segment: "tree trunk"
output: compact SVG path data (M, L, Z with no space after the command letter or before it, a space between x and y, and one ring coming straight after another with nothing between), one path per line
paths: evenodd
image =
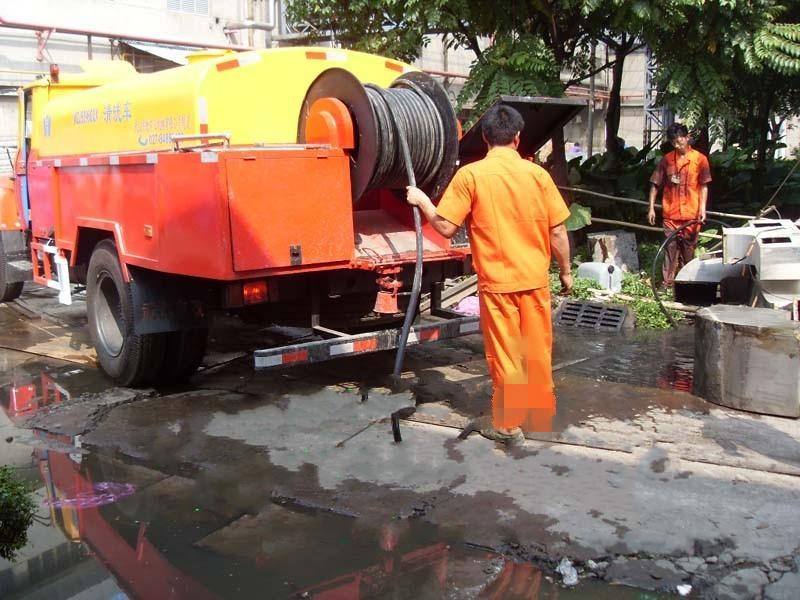
M769 119L772 107L772 94L767 91L761 99L758 109L757 122L757 130L756 167L754 172L753 181L752 196L751 201L762 203L762 198L764 191L764 179L766 171L767 154L767 150L769 134Z
M698 129L698 135L694 145L697 150L706 155L710 153L709 117L708 112L705 112L701 121L702 125Z
M609 94L609 102L606 117L606 149L613 159L619 156L623 149L618 136L620 122L621 106L621 86L625 59L628 51L624 45L616 46L615 53L615 62L612 68L612 85Z
M565 153L565 142L563 128L559 127L554 132L551 140L552 144L551 165L550 175L558 186L568 186L567 171L567 165ZM561 192L567 204L571 203L571 195L567 192Z

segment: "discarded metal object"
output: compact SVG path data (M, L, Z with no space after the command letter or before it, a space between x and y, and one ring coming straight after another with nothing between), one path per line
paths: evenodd
M575 300L565 300L559 308L556 317L556 325L594 329L604 331L617 332L621 330L628 315L628 309L622 306L610 305L595 302Z
M374 425L380 422L384 422L389 418L385 417L381 417L383 418L374 419L335 445L336 448L342 448L346 443L362 433Z
M791 304L800 297L800 228L797 223L784 219L760 219L749 220L743 227L723 227L722 250L707 253L691 261L680 270L675 279L675 296L678 301L699 304L715 304L718 286L723 303L749 304L755 306L791 310ZM697 300L698 294L706 297L703 302Z
M405 407L398 410L391 414L391 421L393 437L396 443L402 442L402 437L400 429L400 419L406 419L413 415L416 411L416 406Z

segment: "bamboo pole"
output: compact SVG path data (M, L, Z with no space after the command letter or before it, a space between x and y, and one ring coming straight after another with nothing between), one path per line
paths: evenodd
M643 200L614 196L583 189L564 186L559 186L560 190L572 192L601 198L614 201L619 201L646 206L650 206L648 202ZM708 216L714 216L746 220L751 220L757 217L752 216L712 211L707 211ZM661 204L655 204L655 208L661 208Z
M655 227L615 220L591 217L591 222L633 228L648 231L658 232L660 233L664 231L662 228ZM723 238L719 235L715 234L703 233L698 234L706 238L719 239Z

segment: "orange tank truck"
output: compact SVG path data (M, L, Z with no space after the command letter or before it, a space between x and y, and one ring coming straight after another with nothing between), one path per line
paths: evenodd
M313 327L319 336L310 344L255 352L255 368L272 368L396 347L398 322L405 310L417 249L412 214L404 200L405 181L397 131L404 127L418 183L435 197L443 192L458 162L458 123L444 91L434 80L404 63L356 52L321 48L289 48L238 53L207 52L192 58L187 66L141 75L123 61L88 61L80 74L52 73L19 90L19 148L12 177L0 184L0 301L17 298L26 279L56 289L63 304L85 288L89 329L101 368L121 385L146 385L178 381L191 375L203 359L211 316L220 311L241 315L245 320ZM427 226L423 230L423 292L439 288L445 279L466 273L469 251L465 236L447 241ZM476 318L453 318L412 329L409 344L477 332Z

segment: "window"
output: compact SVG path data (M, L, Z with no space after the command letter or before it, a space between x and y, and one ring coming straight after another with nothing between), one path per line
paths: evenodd
M195 14L205 15L209 15L209 0L167 0L167 10Z

